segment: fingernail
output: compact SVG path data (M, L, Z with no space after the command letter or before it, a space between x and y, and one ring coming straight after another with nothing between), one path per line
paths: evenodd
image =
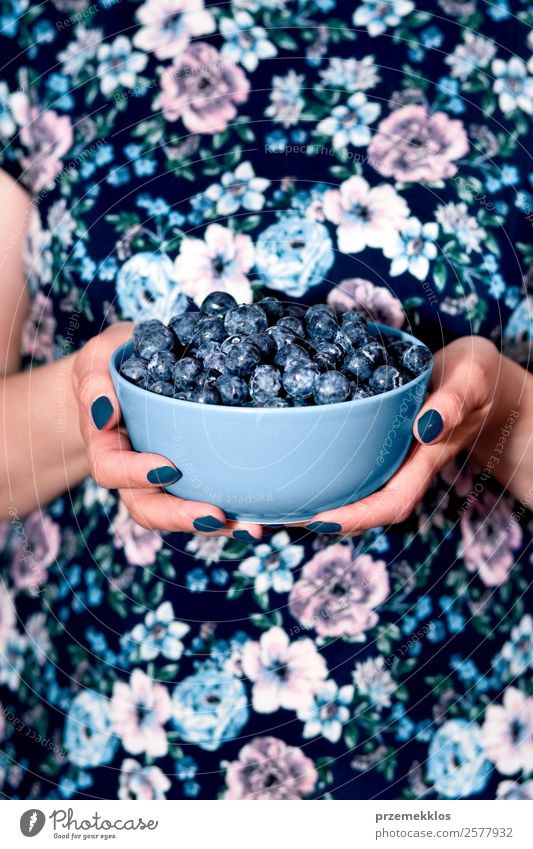
M210 516L206 516L198 518L193 521L193 525L196 530L203 532L212 532L220 529L224 527L225 523L214 517Z
M103 395L97 398L91 405L91 413L95 426L100 430L104 427L111 417L113 413L113 406L108 397Z
M421 440L425 443L430 443L441 433L443 426L443 421L442 417L438 411L434 409L430 409L418 420L418 432Z
M306 525L306 529L318 533L326 533L324 534L333 533L337 533L342 530L342 526L337 523L316 521Z
M168 466L164 466L153 469L147 473L147 477L148 481L153 484L166 485L174 483L178 481L182 478L183 474L179 469Z
M259 539L253 536L246 530L237 530L233 532L233 537L238 540L245 541L250 541L257 542Z

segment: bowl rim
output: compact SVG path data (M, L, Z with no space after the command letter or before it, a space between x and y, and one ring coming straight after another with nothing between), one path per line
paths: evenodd
M348 410L352 405L360 406L378 402L382 399L401 395L417 385L421 384L434 367L434 354L425 370L404 385L370 397L321 405L320 404L298 407L291 406L282 408L264 407L248 407L213 404L207 404L161 395L155 395L159 400L174 406L175 409L201 409L206 414L252 414L279 415L283 411L292 415L299 414L316 415L317 410L323 412L327 410L338 409ZM120 374L115 362L125 349L132 344L133 340L129 339L117 348L113 353L109 361L109 368L112 378L132 391L144 397L155 394L129 381ZM379 322L368 321L369 326L396 336L405 341L411 341L415 344L422 344L419 340L406 331L383 324Z

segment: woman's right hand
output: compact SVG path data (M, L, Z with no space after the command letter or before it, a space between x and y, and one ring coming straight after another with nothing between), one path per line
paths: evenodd
M200 532L215 536L231 537L237 532L237 538L246 538L246 532L254 539L259 539L263 533L261 525L230 522L220 508L208 503L188 501L164 492L160 486L179 480L179 472L167 458L158 454L134 452L121 419L120 410L109 371L108 364L113 351L132 336L132 322L120 322L111 326L85 344L76 354L73 372L73 385L79 408L81 433L86 448L91 474L98 484L106 488L118 489L121 498L135 521L145 528L169 532Z

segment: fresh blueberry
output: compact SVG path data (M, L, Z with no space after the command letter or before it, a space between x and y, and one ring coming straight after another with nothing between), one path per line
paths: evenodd
M308 308L301 304L294 303L290 304L287 304L284 309L284 316L290 316L295 317L303 321L304 321Z
M336 320L336 313L332 308L325 304L316 304L318 305L313 305L307 308L305 312L305 322L309 321L314 314L320 313L329 315L332 319Z
M323 354L339 362L340 362L343 356L343 351L340 346L333 342L318 342L315 349L317 355L319 354Z
M173 396L175 399L188 401L193 390L182 390L178 391L175 391Z
M343 402L349 397L351 389L349 381L345 375L338 371L330 371L319 375L316 379L314 385L314 399L317 404L327 404Z
M263 361L268 362L272 361L275 356L277 348L275 341L266 331L262 333L252 334L246 337L246 340L258 348L262 355Z
M203 370L197 375L194 388L201 387L208 385L214 385L219 375L211 371Z
M340 347L345 354L350 353L353 349L352 343L349 338L343 330L339 329L336 334L333 341Z
M201 313L206 316L213 316L222 315L229 310L237 306L237 303L234 297L229 293L222 291L216 291L207 295L200 307Z
M250 406L262 407L277 408L285 408L290 406L289 402L285 399L280 397L274 398L268 398L261 402L253 402Z
M306 398L312 395L316 378L320 373L318 366L312 362L295 361L287 365L283 374L283 385L288 395L294 398Z
M398 339L394 339L389 341L386 347L387 352L396 364L401 364L401 359L404 353L411 347L411 343Z
M355 312L351 312L343 314L341 321L341 329L350 341L353 347L357 348L367 343L370 338L367 326L364 317Z
M358 381L365 381L369 379L374 370L373 362L360 350L354 350L345 357L343 365L343 370L349 377L353 377Z
M336 318L332 317L328 312L314 310L307 319L307 330L310 337L317 340L329 342L334 340L339 329Z
M220 396L216 388L207 384L203 384L205 385L196 387L190 394L188 400L198 403L216 405L220 403Z
M225 370L225 354L221 351L213 351L204 356L203 363L204 369L210 372L215 372L221 375Z
M296 336L304 338L306 336L306 332L305 327L303 321L298 318L294 316L289 315L281 318L277 323L277 327L284 327L288 329L293 332Z
M197 325L201 318L200 312L188 312L176 316L170 319L169 326L172 331L182 345L185 346L191 343L194 337Z
M227 335L223 318L219 316L203 318L197 323L192 343L197 346L209 341L220 342L226 339Z
M266 332L274 341L278 350L288 344L295 342L298 337L293 332L286 328L277 325L268 328Z
M401 359L402 366L410 372L415 375L421 374L430 364L432 357L431 351L424 345L421 344L411 345L407 351L405 351Z
M285 368L290 362L297 361L310 361L311 357L307 350L302 346L293 342L292 344L287 344L278 349L274 361L275 365Z
M184 357L175 364L172 375L176 390L185 390L193 388L196 382L198 376L202 370L202 365L200 361L191 357Z
M158 319L151 319L136 323L133 330L133 347L136 354L139 354L139 345L145 330L161 328L163 325Z
M261 402L278 395L282 389L281 375L278 369L270 365L260 365L254 369L250 379L249 389L251 397L255 401Z
M166 326L162 325L158 327L152 327L146 328L140 337L137 347L137 354L145 360L149 360L154 354L165 351L171 350L174 346L175 340L174 335Z
M258 302L258 306L262 308L266 315L270 325L275 324L283 315L283 306L277 298L273 297L265 297Z
M221 400L224 405L237 406L242 406L246 401L248 397L248 387L246 381L239 376L227 374L223 374L217 380L215 384L220 396Z
M148 362L147 367L148 374L152 380L171 381L173 369L176 363L176 357L171 351L163 351L154 354Z
M374 369L381 365L387 364L387 355L385 347L380 343L376 341L370 341L358 349L369 361Z
M367 319L361 313L356 310L351 310L343 313L340 317L341 322L341 326L343 329L348 326L352 324L360 324L366 327L367 325Z
M221 348L220 343L212 341L207 341L198 346L194 348L194 357L202 361L203 362L208 355L215 352L220 352Z
M355 309L353 309L342 313L340 317L341 319L341 325L342 325L354 322L357 323L361 323L365 326L367 326L367 320L365 316L360 312Z
M369 387L378 393L386 392L403 385L404 380L402 375L398 369L390 365L382 365L377 368L369 379Z
M174 386L168 381L159 380L149 383L148 388L152 392L161 395L169 397L174 397Z
M233 346L240 345L247 337L243 335L232 335L234 336L229 336L221 343L220 347L221 351L225 354L229 353L229 352Z
M225 315L224 320L225 328L228 335L248 335L263 332L268 327L268 322L266 314L261 307L256 304L243 304L229 310Z
M120 370L121 375L133 383L137 384L146 379L148 374L147 365L146 360L135 356L130 357L122 363Z
M343 353L341 348L336 343L324 342L319 342L316 347L313 359L319 367L321 371L335 370L342 360Z
M351 382L351 387L350 400L358 400L366 398L371 397L376 393L367 386L359 385L355 382Z
M240 344L233 346L226 356L226 369L230 374L234 374L242 377L251 374L254 369L261 363L262 357L260 351L253 345L245 341Z

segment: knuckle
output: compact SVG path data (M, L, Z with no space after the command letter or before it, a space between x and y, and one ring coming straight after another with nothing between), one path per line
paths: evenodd
M150 523L141 511L135 510L132 516L133 521L141 527L146 530L153 531L155 530L154 526Z
M414 506L412 499L405 496L405 494L401 495L398 491L394 490L391 493L391 524L397 524L406 520L412 513Z
M127 500L123 498L125 504L132 519L135 523L148 530L152 530L144 513L138 506L135 501Z
M473 336L473 343L475 347L476 353L486 356L492 357L495 355L500 355L497 347L493 341L487 338L477 335Z
M392 517L391 524L400 524L407 520L411 514L412 510L411 505L407 505L403 504L405 505L398 506L395 510Z
M80 376L78 383L78 396L84 408L88 409L94 399L94 393L93 382L91 374L86 372Z
M464 398L455 390L449 390L446 397L446 407L449 415L452 422L457 422L461 420L465 404Z
M101 456L97 454L92 454L90 458L90 468L91 474L95 481L101 486L105 488L110 488L111 486L110 476L105 462Z
M135 490L126 489L119 489L119 494L123 503L126 507L133 522L146 530L156 532L160 530L160 523L159 516L155 519L150 514L152 510L145 510L142 496L139 503L139 497Z

